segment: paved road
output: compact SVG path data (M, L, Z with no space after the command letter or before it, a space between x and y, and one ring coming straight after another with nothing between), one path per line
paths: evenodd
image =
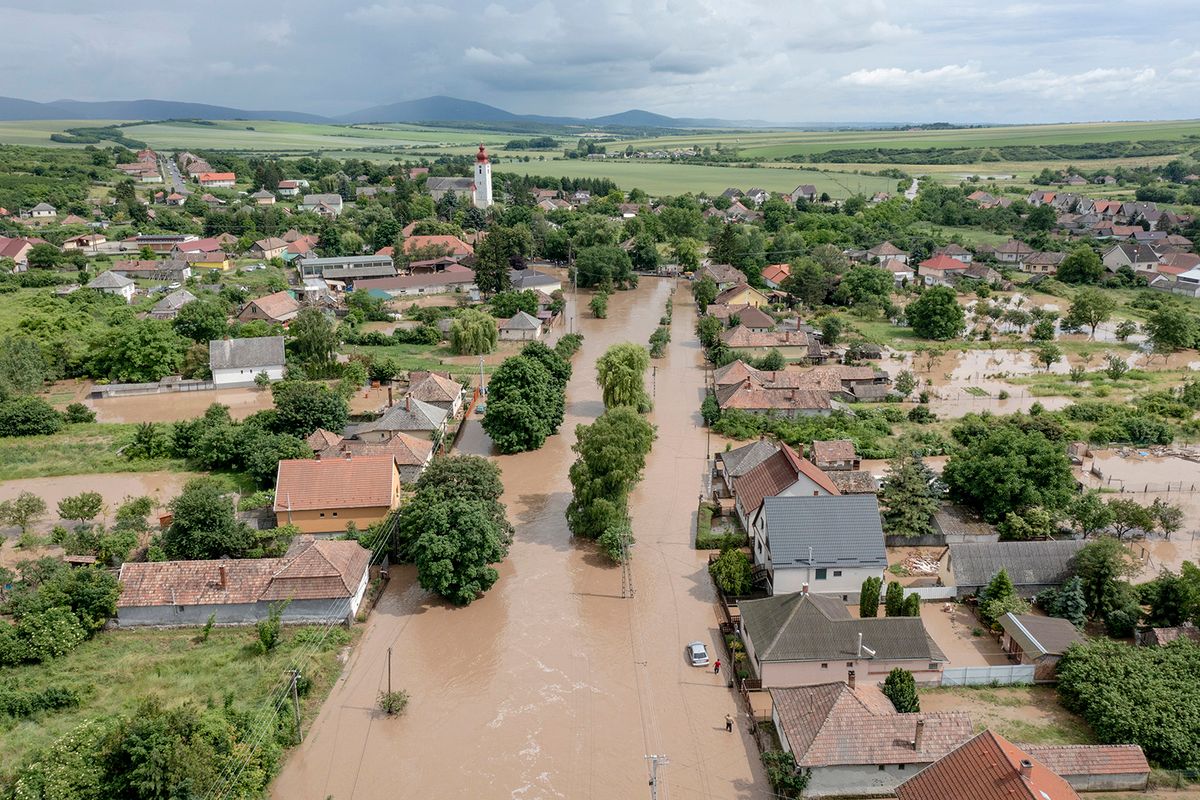
M724 732L723 717L739 708L723 677L686 665L683 645L696 638L717 645L716 619L705 557L689 546L708 445L697 411L704 391L699 349L693 333L695 318L681 283L668 356L656 362L654 423L659 432L641 485L630 500L636 543L632 567L636 598L621 599L621 572L587 544L573 541L565 525L574 427L603 413L593 363L612 342L647 341L674 283L650 278L637 291L614 294L608 320L581 319L585 342L568 389L567 424L537 452L499 457L509 515L517 535L496 587L466 609L451 608L415 586L411 567L397 570L360 643L301 747L292 753L273 787L274 798L500 797L647 798L647 753L667 754L671 763L661 770L660 798L765 798L769 793L745 724L734 735ZM388 719L374 709L376 695L386 683L387 648L393 647L393 682L413 697L405 717ZM473 420L459 443L464 451L489 453L490 443Z
M174 192L186 195L191 194L191 190L188 186L186 181L182 176L177 164L173 159L160 157L160 167L166 181L170 183Z

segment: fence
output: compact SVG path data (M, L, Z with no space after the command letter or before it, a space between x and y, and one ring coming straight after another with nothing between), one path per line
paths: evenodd
M923 600L952 599L956 597L957 590L957 586L918 586L916 587L905 587L905 593L917 594Z
M1034 684L1035 665L1005 665L1003 666L945 668L942 673L942 686L966 686Z

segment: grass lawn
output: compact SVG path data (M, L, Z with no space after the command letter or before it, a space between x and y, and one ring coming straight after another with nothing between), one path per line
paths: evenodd
M1013 742L1031 744L1090 744L1096 741L1094 734L1083 720L1062 707L1053 688L1043 686L967 687L920 689L921 711L964 711L970 715L976 732L990 728Z
M0 779L4 782L28 755L86 720L135 710L140 700L153 694L169 707L187 702L221 704L231 695L235 706L256 714L279 685L284 671L310 649L311 629L286 627L278 649L267 655L257 655L252 648L258 636L252 627L214 628L207 642L195 642L199 628L160 630L116 630L101 633L60 659L38 665L28 665L5 670L5 682L29 692L52 686L67 686L83 693L84 701L78 709L40 714L23 720L0 718ZM303 720L311 721L339 672L338 650L357 636L357 631L334 628L322 648L311 659L301 659L302 674L314 683L302 702Z
M44 436L0 438L0 480L82 474L163 471L187 471L186 461L178 459L127 460L116 451L130 440L137 426L133 424L92 423L69 425L55 435Z

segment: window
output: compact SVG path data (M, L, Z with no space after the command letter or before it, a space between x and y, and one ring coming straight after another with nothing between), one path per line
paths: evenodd
M940 664L936 662L930 662L928 668L930 670L936 671L940 669Z
M827 669L828 667L828 663L821 663L820 668L823 669Z
M815 572L815 580L825 580L827 577L827 568L818 568Z
M320 512L319 516L322 518L326 517L325 516L325 512Z
M903 763L898 765L898 770L900 771L904 771L905 769L905 763L904 765Z
M879 765L878 766L878 770L881 771L885 771L886 768L885 765L881 764Z
M335 511L331 513L333 517L337 517L338 516L338 512Z
M855 665L853 661L847 661L846 663L846 667L851 668Z
M842 570L834 570L833 575L835 577L841 577L843 573Z

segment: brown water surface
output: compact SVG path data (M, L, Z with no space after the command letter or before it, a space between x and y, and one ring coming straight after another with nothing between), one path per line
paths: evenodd
M733 736L724 731L723 716L740 712L723 676L685 664L684 646L702 639L717 656L718 630L705 556L689 546L709 444L698 414L705 379L685 284L677 291L670 352L646 378L657 405L650 418L659 431L642 482L630 501L636 538L631 569L636 597L622 600L622 574L587 543L572 540L565 523L574 428L603 412L593 364L609 345L623 341L646 342L675 283L648 278L637 291L614 294L606 321L583 315L574 323L586 336L568 389L567 418L560 433L537 452L495 457L503 471L506 504L517 535L494 589L467 608L450 607L418 588L412 568L397 569L359 645L301 747L292 753L273 787L274 798L388 798L404 796L440 798L630 798L648 795L645 754L667 754L671 763L660 771L660 797L764 798L770 794L744 723ZM412 699L403 718L386 718L374 709L377 693L386 686L387 648L392 648L393 687L407 689ZM473 418L460 439L461 451L491 455L490 441Z

